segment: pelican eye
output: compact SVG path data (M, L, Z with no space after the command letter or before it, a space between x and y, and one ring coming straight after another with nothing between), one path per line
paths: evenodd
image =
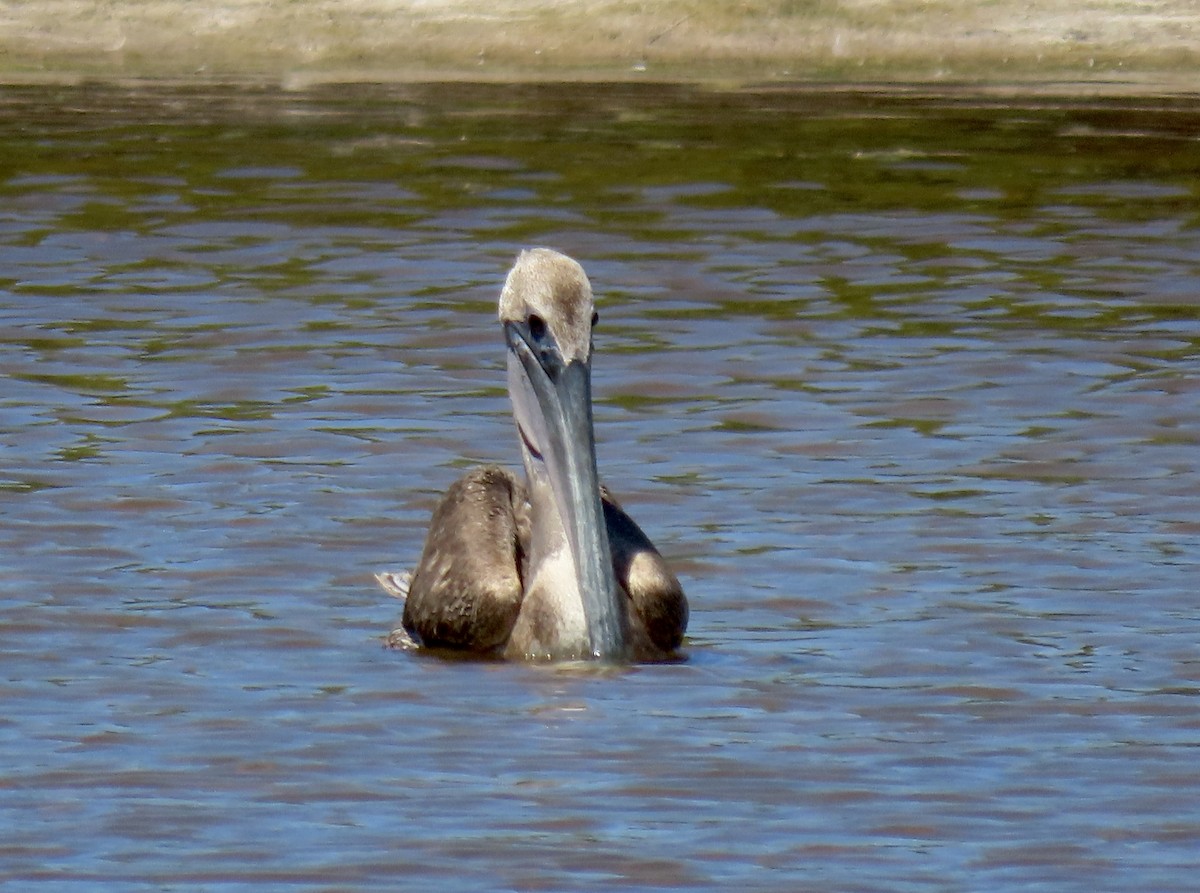
M531 336L535 341L540 342L545 338L547 331L547 327L545 321L539 316L535 314L531 314L528 319L528 325Z

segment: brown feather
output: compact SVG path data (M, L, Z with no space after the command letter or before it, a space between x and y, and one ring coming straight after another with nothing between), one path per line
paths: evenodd
M523 591L521 567L521 524L514 504L523 502L523 487L510 472L491 464L473 470L452 485L433 515L423 554L410 582L403 618L404 627L421 643L486 652L503 646L519 613Z
M509 472L495 465L476 468L454 483L434 511L423 553L409 584L403 619L404 628L419 644L487 653L499 652L507 642L521 610L524 593L525 559L530 539L529 517L524 485ZM643 531L625 512L606 487L602 489L602 501L616 578L631 601L630 617L635 655L643 660L665 657L677 651L682 641L688 618L688 605L679 582Z

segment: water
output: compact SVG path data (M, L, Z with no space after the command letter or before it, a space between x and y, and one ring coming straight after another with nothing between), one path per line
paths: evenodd
M0 652L0 875L20 890L207 890L467 890L1074 891L1190 889L1200 864L1199 444L1200 104L1177 102L1010 102L829 92L702 93L681 88L433 86L282 94L249 90L7 89L0 97ZM596 411L602 474L679 570L693 607L686 663L603 671L449 662L382 648L400 608L374 587L371 572L414 562L435 496L470 463L516 460L493 301L516 249L541 242L582 259L601 298Z

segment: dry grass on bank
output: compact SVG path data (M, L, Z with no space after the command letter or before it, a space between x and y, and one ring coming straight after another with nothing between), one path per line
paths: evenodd
M664 0L656 3L613 0L213 0L202 4L171 0L88 2L81 0L0 3L0 79L19 80L98 78L258 78L300 82L342 79L393 80L443 78L522 79L619 78L779 80L969 81L979 83L1061 80L1076 82L1174 85L1194 91L1200 70L1200 5L1190 0L710 0Z

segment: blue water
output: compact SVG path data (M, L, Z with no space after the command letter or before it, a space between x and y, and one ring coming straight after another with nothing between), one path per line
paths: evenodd
M1188 100L1084 103L816 92L710 93L674 88L456 86L320 90L312 92L8 88L0 100L0 499L0 877L19 890L511 890L1130 891L1191 889L1200 863L1200 623L1198 193L1200 106ZM514 253L525 244L553 244L585 264L600 300L595 385L601 474L677 569L693 607L686 663L594 670L445 661L382 647L400 606L375 587L372 572L415 562L436 496L471 463L517 463L494 302Z

